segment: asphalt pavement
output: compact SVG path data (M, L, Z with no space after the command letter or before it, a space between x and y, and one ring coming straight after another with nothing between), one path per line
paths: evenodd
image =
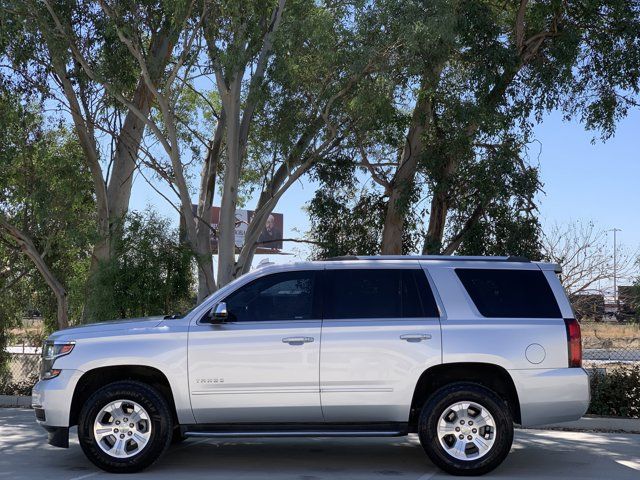
M423 452L415 435L400 438L290 439L193 439L172 447L163 458L150 468L138 474L126 475L126 479L151 478L158 480L219 479L229 480L262 479L276 480L371 479L422 480L452 478L436 469ZM482 478L537 479L640 479L640 434L612 434L539 430L517 430L513 448L508 458L498 469ZM84 457L73 429L70 449L59 449L46 445L46 433L35 423L33 411L25 409L0 409L0 479L95 480L117 477L99 470Z

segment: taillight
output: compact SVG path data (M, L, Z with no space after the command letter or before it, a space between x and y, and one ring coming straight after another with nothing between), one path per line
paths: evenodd
M565 323L567 335L569 367L582 367L582 356L581 333L580 326L577 320L574 318L572 319L564 319Z

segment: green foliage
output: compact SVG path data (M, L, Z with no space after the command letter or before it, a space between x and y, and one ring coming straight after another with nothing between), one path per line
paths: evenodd
M345 255L376 255L379 251L381 226L384 215L384 201L380 196L370 192L353 195L328 191L320 188L307 207L311 222L311 228L309 234L317 243L313 248L312 258L319 259Z
M9 395L26 396L30 396L33 388L35 384L38 380L38 375L34 374L31 375L27 378L17 382L8 381L3 379L2 375L0 373L0 395Z
M340 157L318 164L312 173L312 177L320 184L313 199L306 206L311 226L307 236L316 243L312 249L312 258L317 259L347 255L377 255L380 251L382 232L385 214L386 202L383 195L361 183L356 166L351 158ZM403 240L403 253L407 254L416 249L417 236L413 234L415 230L415 223L411 223ZM409 216L407 222L418 222L417 218Z
M123 227L123 237L116 243L114 260L110 263L101 265L92 288L90 311L95 312L96 316L89 321L101 321L117 318L138 317L152 315L173 314L185 311L193 306L193 294L192 290L193 274L191 267L192 256L188 248L180 242L178 231L171 228L169 220L161 217L152 210L147 209L143 212L129 212Z
M491 205L485 215L471 230L456 252L460 255L493 255L500 256L509 255L522 256L534 260L541 260L540 241L541 226L536 216L518 212L509 205Z
M516 255L534 259L541 259L540 244L540 226L537 216L536 206L533 200L541 186L538 169L529 165L521 158L523 147L512 136L494 144L487 144L472 158L462 160L459 168L449 184L452 207L445 244L458 232L462 230L478 205L483 205L481 217L471 227L458 249L457 253L463 255ZM444 188L441 183L436 188Z
M386 34L366 44L370 48L398 47L385 66L359 85L361 95L349 103L350 133L342 144L342 154L354 158L361 155L355 147L361 144L376 166L379 177L391 181L410 124L424 126L424 152L419 163L412 199L407 199L401 211L410 218L418 208L427 219L431 212L424 206L437 194L448 211L444 238L430 239L429 251L439 251L462 231L469 232L457 252L472 253L516 253L539 257L539 228L533 199L541 187L537 169L526 162L526 150L533 137L533 128L546 112L560 109L568 119L577 119L606 139L640 94L640 10L637 3L620 0L594 0L574 2L528 2L521 25L517 25L518 2L495 3L484 0L423 2L410 0L386 0L367 5L352 21L356 28L382 29ZM431 110L411 119L411 111L420 98L429 98ZM475 224L465 227L479 206L483 212ZM424 222L408 222L418 228L411 234L419 234ZM384 188L375 186L375 192L385 197ZM342 195L347 195L351 186L347 183ZM346 213L340 209L334 209L338 216Z
M293 167L306 160L317 147L334 136L340 138L348 136L349 125L345 121L348 111L352 109L353 117L361 118L369 113L362 108L367 101L358 102L352 98L357 94L350 87L350 80L361 72L365 65L378 55L367 37L370 33L353 24L356 9L363 3L357 0L334 3L320 3L309 0L287 1L280 26L275 36L272 56L265 73L265 85L260 90L249 142L242 183L251 182L255 188L262 188L265 178L269 179L281 164L289 164ZM244 188L247 193L253 192L248 188Z
M588 413L597 415L616 416L635 418L640 418L640 367L636 365L630 367L626 365L607 370L606 374L598 371L591 374L591 401Z
M3 213L12 223L30 236L36 247L58 279L64 285L78 286L83 283L95 234L94 205L91 177L84 161L82 151L73 137L63 128L48 128L41 115L42 106L36 103L24 105L13 95L0 91L0 155L0 201ZM57 315L55 298L33 264L19 249L9 236L0 231L0 261L4 267L0 279L1 325L15 325L28 308L41 311L50 329L56 324ZM74 288L69 296L70 315L80 315L83 300L82 289Z

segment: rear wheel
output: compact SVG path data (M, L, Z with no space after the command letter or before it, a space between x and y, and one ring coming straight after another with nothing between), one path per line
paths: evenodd
M456 475L482 475L496 468L506 457L510 450L513 439L513 423L508 405L492 391L480 385L468 383L458 383L443 388L434 393L424 405L420 417L418 430L421 443L426 453L436 466L449 473Z
M80 413L78 431L80 444L87 457L97 466L107 471L117 473L128 473L140 471L155 462L170 444L173 432L172 417L167 403L163 396L152 387L141 382L129 381L122 381L107 385L96 392L86 401Z

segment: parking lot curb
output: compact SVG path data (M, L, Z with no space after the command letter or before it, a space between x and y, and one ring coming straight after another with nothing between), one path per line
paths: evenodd
M615 417L593 416L586 416L576 421L551 424L547 425L532 427L532 429L555 430L580 431L594 431L624 433L640 433L640 419L634 419Z
M5 395L0 395L0 408L31 408L32 396Z

